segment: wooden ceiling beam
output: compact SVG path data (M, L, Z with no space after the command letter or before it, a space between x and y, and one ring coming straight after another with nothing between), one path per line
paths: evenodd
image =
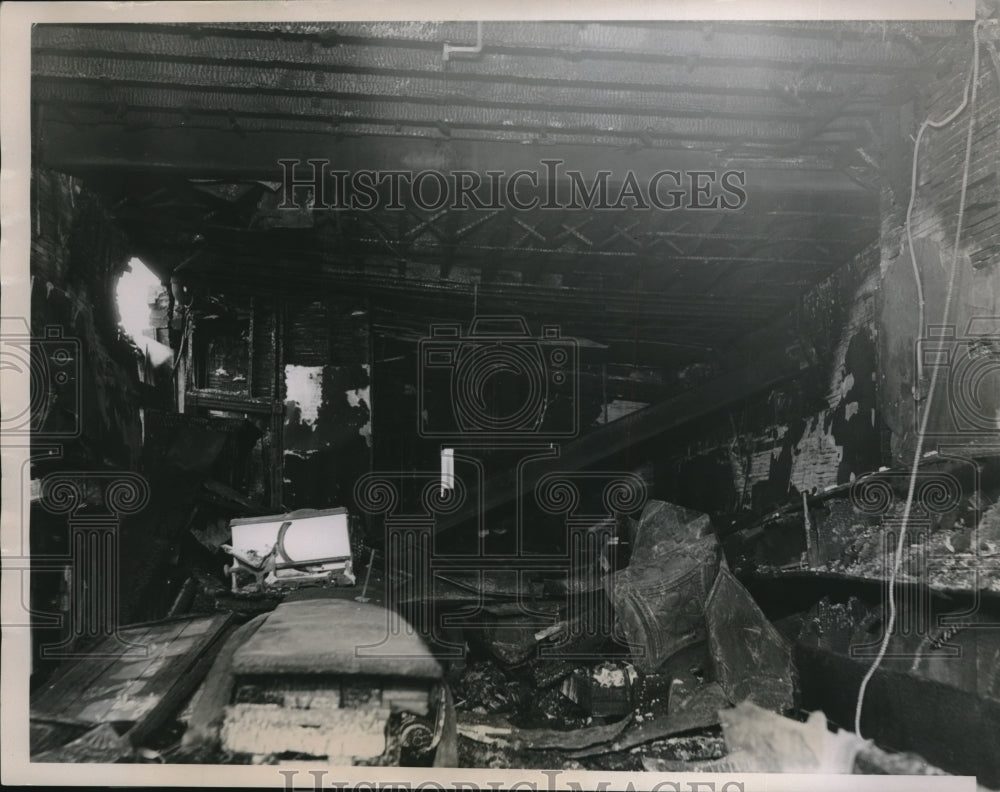
M335 112L335 102L363 99L370 102L399 101L401 86L405 86L406 101L448 108L460 105L572 112L618 113L643 116L793 121L812 120L813 114L835 99L851 100L836 107L840 118L875 118L885 108L879 95L829 93L803 97L795 102L768 89L726 93L687 91L675 84L623 88L618 85L582 87L576 84L535 85L531 90L506 80L453 80L446 73L400 76L381 73L319 73L307 68L281 68L265 62L243 65L223 63L196 63L186 60L156 60L42 50L32 60L32 73L38 82L62 80L81 86L95 82L99 86L157 87L177 91L192 91L192 106L207 108L225 106L224 99L236 100L242 91L261 97L273 96L307 98L313 111ZM863 89L866 83L859 79L857 87Z
M950 20L924 20L906 21L832 21L745 21L721 20L708 23L711 30L735 33L754 34L766 28L768 34L796 39L822 39L835 42L848 40L874 42L878 43L887 40L910 41L915 36L928 39L954 37L959 31L961 23ZM682 29L699 29L704 32L706 23L695 23L677 22L677 26Z
M179 127L170 129L123 124L112 120L82 123L71 114L55 119L55 111L46 113L37 127L36 147L46 165L69 172L95 170L210 178L281 180L280 159L318 159L329 161L331 170L469 170L483 174L494 169L510 174L523 168L545 175L542 159L563 159L565 169L577 170L589 181L599 170L611 171L610 181L617 184L630 170L641 181L664 169L683 170L745 170L748 194L784 193L821 195L848 199L865 197L868 193L842 173L794 161L767 163L720 158L707 152L663 149L634 150L596 146L453 140L383 136L347 136L273 131L250 134L233 129L226 132Z
M709 54L720 60L763 60L777 63L811 61L859 70L896 70L914 65L916 58L911 48L897 39L887 39L878 47L872 47L870 41L843 38L772 36L768 25L731 32L723 28L692 35L692 30L669 22L646 24L583 22L492 21L483 23L484 53L541 54L575 60L593 59L608 60L631 59L667 61ZM361 22L200 25L199 34L227 33L235 36L314 43L321 47L335 47L353 43L399 47L426 47L439 52L442 44L476 41L476 22Z
M207 279L230 280L244 278L252 274L278 283L286 280L299 284L321 283L372 294L397 295L409 300L415 299L418 292L422 300L436 297L469 299L477 291L480 300L515 298L525 311L546 310L557 304L562 315L591 319L596 306L601 306L603 319L610 321L617 318L632 324L645 318L652 323L667 322L689 318L712 320L713 315L724 321L739 319L761 319L771 314L779 302L769 295L745 295L740 298L719 298L698 294L670 294L606 291L509 283L479 284L447 280L416 280L397 276L394 259L381 270L369 265L363 272L327 265L318 267L299 256L287 259L217 251L200 270Z
M605 58L568 58L556 52L507 54L493 53L475 60L442 62L440 45L428 47L379 46L378 41L325 46L317 41L213 35L209 30L198 35L184 26L155 29L139 26L104 28L92 25L73 27L39 25L32 32L36 56L55 54L101 58L125 57L137 59L187 61L196 69L213 64L262 68L262 64L284 72L306 71L320 90L329 75L375 73L406 79L439 77L453 83L497 80L521 85L574 84L586 88L651 89L684 93L745 93L751 95L778 95L792 105L818 98L842 95L863 79L876 97L893 91L899 76L912 73L916 63L884 67L866 61L825 63L803 52L785 59L757 55L740 62L713 43L699 56L689 54L671 57L664 47L658 60L609 60Z
M843 150L858 145L857 131L835 132L813 140L746 143L743 138L704 139L667 134L654 137L647 133L620 135L614 131L566 130L550 127L525 130L505 127L453 127L437 122L422 125L349 120L267 119L215 113L202 115L183 111L155 112L111 107L73 106L50 102L41 105L49 122L73 124L81 130L91 127L106 129L123 126L127 132L157 129L195 134L200 133L223 135L229 140L250 135L305 135L320 136L333 145L351 138L390 138L408 146L414 141L436 144L453 141L469 145L503 143L526 145L606 148L627 153L648 152L667 157L703 154L725 164L744 162L766 168L801 168L805 171L843 170L836 163Z
M400 99L392 100L306 98L281 94L210 92L191 91L157 86L102 84L99 80L37 78L33 94L36 102L55 105L65 113L77 106L103 111L126 123L147 123L145 112L180 114L172 126L196 117L211 128L251 131L314 128L320 135L343 120L392 125L401 124L422 126L431 130L452 129L509 130L612 135L626 142L645 140L689 140L752 143L793 143L807 136L812 121L671 116L668 109L660 116L495 107L423 104ZM844 120L830 124L821 136L824 143L835 144L858 142L864 126Z

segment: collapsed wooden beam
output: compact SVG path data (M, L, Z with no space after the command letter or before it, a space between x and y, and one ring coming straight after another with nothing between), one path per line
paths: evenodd
M804 360L782 351L752 362L715 379L593 430L556 448L552 457L540 460L524 470L526 478L520 481L516 471L497 477L482 495L481 500L437 521L436 530L440 532L478 521L484 513L532 492L544 476L550 473L585 469L645 441L678 429L686 424L715 412L798 374L806 367Z

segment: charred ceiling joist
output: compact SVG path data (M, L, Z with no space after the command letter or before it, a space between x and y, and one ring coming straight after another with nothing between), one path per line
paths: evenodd
M471 23L360 23L35 26L32 34L36 156L42 164L80 175L110 195L139 252L162 274L186 261L218 281L274 286L275 282L375 294L413 318L466 319L473 308L522 312L580 334L594 305L601 305L605 326L586 335L617 350L657 344L666 366L680 359L669 354L698 335L706 350L723 346L769 321L877 236L878 198L873 170L885 145L885 117L910 98L928 53L954 32L954 23L884 24L727 24L485 23L480 54L443 59L443 45L473 41L477 28ZM536 171L541 193L548 189L546 159L579 169L587 183L607 170L611 195L617 195L626 172L644 186L658 171L740 172L747 197L731 211L636 211L633 203L614 211L431 210L409 201L399 210L282 212L282 159L300 162L295 177L308 181L306 160L320 159L330 171Z

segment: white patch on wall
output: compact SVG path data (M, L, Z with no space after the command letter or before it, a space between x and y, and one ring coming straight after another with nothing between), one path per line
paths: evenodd
M370 386L360 389L354 389L345 391L348 402L351 407L357 407L364 403L369 412L369 420L357 430L361 436L365 438L366 445L371 448L372 444L371 417ZM362 366L368 376L370 382L370 367L366 364Z
M858 413L859 409L859 402L854 401L847 404L845 408L845 420L849 421L854 415Z
M843 447L836 444L833 434L823 428L827 414L824 410L811 419L803 436L793 450L793 457L790 483L800 491L821 490L837 483L838 469L843 456ZM834 362L826 399L829 410L834 410L842 403L855 384L854 374L846 372L844 367L850 342L859 331L868 331L874 322L873 313L874 300L867 298L877 290L879 283L879 273L873 270L858 288L849 303L850 312L833 355ZM860 404L853 402L845 406L845 413L848 419L858 411Z
M793 451L792 466L789 483L801 492L818 491L837 483L838 468L843 456L843 447L835 443L832 433L825 431L822 416L818 416L811 419L805 432Z
M649 406L647 402L642 402L619 399L615 399L607 404L607 422L609 423L619 419L629 414L636 412ZM605 423L603 409L596 421L597 425Z
M300 419L303 424L311 425L317 420L319 407L322 403L322 396L323 366L312 367L287 364L285 370L286 402L293 402L300 408Z
M846 397L854 385L854 377L853 373L848 373L847 376L842 379L839 385L840 396L841 400Z

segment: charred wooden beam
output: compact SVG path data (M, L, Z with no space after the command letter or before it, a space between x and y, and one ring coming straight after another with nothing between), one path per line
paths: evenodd
M766 29L770 35L788 37L800 40L813 39L825 39L829 41L864 40L880 42L889 39L908 40L914 35L929 39L953 37L958 31L960 23L950 20L935 20L924 19L915 21L836 21L832 20L818 21L712 21L711 26L714 31L724 30L735 33L754 33ZM678 27L695 29L695 23L677 22Z
M859 120L876 117L882 108L878 96L832 96L794 104L766 89L756 96L725 93L697 93L680 91L678 85L650 85L637 89L582 86L578 84L524 86L506 81L458 81L445 74L429 74L403 78L397 75L348 72L321 74L305 67L279 68L263 62L248 66L219 63L192 64L188 61L155 61L106 55L42 51L33 58L32 72L37 81L62 81L69 86L95 84L101 87L156 87L175 92L190 91L186 101L193 107L224 106L226 101L247 104L246 91L251 98L278 97L300 100L299 116L335 113L337 102L350 99L383 102L398 102L402 85L408 102L430 104L443 109L463 106L572 112L618 113L648 117L674 117L792 121L810 121L818 106L834 102L838 118Z
M911 48L897 38L887 38L875 49L866 41L851 37L814 37L774 36L770 25L765 24L736 31L715 27L711 38L691 34L690 27L671 23L645 24L499 21L484 24L484 52L529 55L536 54L573 61L598 60L682 61L694 54L725 62L748 60L800 65L807 61L854 71L897 71L913 65L916 58ZM278 48L307 43L315 50L330 51L352 44L428 51L440 55L442 43L466 40L474 26L465 22L386 22L376 22L203 24L196 27L197 36L190 35L192 28L166 25L135 26L91 25L92 30L107 41L141 32L180 33L188 39L181 52L205 46L207 38L255 39L254 48L269 44ZM61 26L46 26L36 34L36 45L59 36Z
M642 87L686 93L700 92L787 96L793 86L795 100L837 96L852 88L861 74L875 96L892 90L896 77L917 65L912 52L893 62L894 55L862 43L870 55L851 60L843 53L828 62L804 48L774 47L774 40L763 34L750 49L745 42L726 51L714 41L700 51L692 48L690 36L684 33L672 39L687 38L687 43L670 48L670 41L659 41L653 57L630 56L609 60L606 56L584 57L588 50L580 47L569 57L550 46L545 48L494 51L482 59L450 63L446 71L449 82L496 80L531 85L574 83L590 88L634 89ZM260 67L264 63L283 70L306 69L315 77L317 89L323 87L325 73L378 73L406 79L423 76L440 77L446 72L441 57L442 38L422 46L400 46L399 41L348 38L331 47L303 37L284 40L262 32L252 39L247 33L226 35L216 28L204 29L196 38L182 27L131 26L127 28L90 25L84 27L36 26L33 41L36 52L189 60L192 73L204 65L227 64ZM809 66L822 73L822 80L802 78L803 71ZM545 26L534 23L526 26L544 31Z
M442 140L441 124L448 126L450 139L471 130L523 135L607 136L621 147L644 148L671 142L697 141L735 146L746 145L797 146L806 139L808 123L764 120L711 119L662 116L638 116L603 113L558 112L459 105L447 108L404 101L332 100L310 100L280 95L214 93L206 97L184 91L146 87L91 84L85 85L39 80L34 93L37 102L82 125L107 123L109 116L126 127L196 128L225 134L230 138L269 132L306 132L329 137L345 122L389 127L406 126L424 130L424 134ZM861 143L864 127L844 122L807 139L815 147L828 147L831 151Z
M897 39L884 36L883 46L875 53L865 42L851 36L805 37L781 36L779 47L774 45L770 24L746 25L736 32L721 26L714 28L711 36L691 36L691 26L675 23L637 23L511 22L489 22L484 31L484 47L507 52L528 52L536 50L579 59L584 57L661 59L682 57L699 48L716 49L721 57L746 58L772 57L776 60L808 58L836 63L858 62L867 65L892 65L913 60L913 53ZM335 23L306 23L207 25L201 27L202 32L225 31L243 35L251 34L324 41L331 45L354 41L377 41L406 46L438 46L441 42L468 39L471 24L466 22L341 22Z
M530 494L546 474L585 469L643 442L678 429L688 423L745 399L801 372L803 362L780 351L755 361L753 365L731 371L706 383L593 430L557 448L553 456L536 462L524 468L524 478L519 480L517 471L498 476L480 496L481 501L439 519L435 527L439 533L459 526L475 524L485 512Z
M772 295L723 298L692 293L672 294L619 292L507 283L477 284L435 279L418 283L414 279L396 275L396 261L387 262L388 266L368 269L364 272L332 267L309 267L294 259L241 259L234 257L203 271L206 277L219 282L266 277L276 284L289 280L301 285L331 285L350 292L385 296L398 295L408 300L438 298L462 300L468 309L474 290L481 300L510 300L528 313L544 314L558 305L561 316L591 319L598 308L606 322L618 319L631 326L644 319L665 325L688 318L709 322L716 316L727 322L739 319L760 320L768 318L780 304Z
M786 192L852 199L868 195L842 173L812 165L804 157L762 166L759 162L722 159L705 152L661 148L638 151L597 146L535 144L395 136L333 136L329 127L322 134L294 132L294 128L241 135L235 129L193 129L186 125L170 128L125 125L96 115L75 119L71 116L58 119L47 113L38 130L39 151L46 165L72 173L96 170L184 175L201 178L220 177L282 179L281 158L302 160L317 159L329 162L329 169L413 171L427 169L446 171L468 170L483 174L492 169L510 174L524 168L545 176L542 159L562 159L565 169L578 170L589 183L601 169L610 171L613 184L632 172L642 182L665 168L680 171L745 170L747 190L762 193ZM838 214L866 215L868 206L852 212L841 210ZM310 175L300 170L299 179Z

